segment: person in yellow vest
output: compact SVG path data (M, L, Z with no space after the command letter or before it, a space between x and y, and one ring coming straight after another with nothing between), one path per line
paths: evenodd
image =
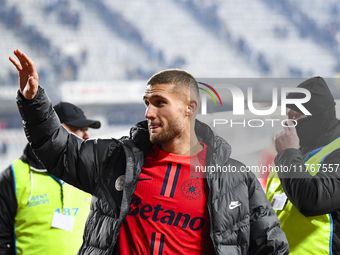
M0 173L0 254L4 255L25 254L43 255L48 254L75 255L82 244L82 239L85 222L90 210L90 205L91 195L72 186L55 177L47 172L42 164L33 153L29 143L24 150L22 157L11 164L12 165ZM87 131L88 127L97 129L101 125L100 121L87 119L81 109L74 105L66 102L62 102L53 107L55 110L63 126L70 132L84 139L90 139Z
M302 105L312 114L307 116L295 105L287 105L288 125L280 132L275 135L275 144L278 154L275 159L275 171L270 173L266 189L267 196L277 214L288 240L291 254L296 255L309 254L307 255L340 254L340 124L336 116L334 99L324 79L320 77L314 77L301 83L298 87L306 89L312 94L310 100ZM287 95L289 99L305 98L304 94L294 92Z

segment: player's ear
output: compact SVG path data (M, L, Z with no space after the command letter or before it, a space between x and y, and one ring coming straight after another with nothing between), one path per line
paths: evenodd
M192 99L192 100L189 101L187 105L187 110L186 114L187 116L191 116L195 114L196 114L198 106L198 105L197 101Z

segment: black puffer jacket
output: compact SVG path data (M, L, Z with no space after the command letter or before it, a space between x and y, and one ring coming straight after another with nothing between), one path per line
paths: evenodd
M283 189L291 202L301 213L307 217L331 213L333 222L332 255L340 255L340 166L340 149L335 150L325 158L323 164L326 166L334 164L332 170L330 167L329 171L320 171L313 177L306 171L303 160L312 150L325 146L340 137L340 122L334 118L333 120L326 123L328 130L308 147L301 147L300 150L294 149L287 149L279 153L275 159L276 166L285 166L296 165L297 169L302 168L302 172L278 172Z
M336 117L335 104L333 96L324 79L320 77L313 77L299 84L298 87L306 89L311 92L311 99L302 105L313 115L298 120L296 128L300 141L300 149L289 148L278 153L275 159L275 164L280 167L286 166L297 169L301 169L301 171L279 171L278 174L284 191L291 203L298 209L300 213L307 217L331 213L333 230L331 230L333 235L331 241L332 255L340 255L340 152L340 148L336 149L324 158L323 162L322 171L320 171L313 176L306 170L304 163L304 159L309 153L330 143L340 137L340 121ZM289 93L286 98L300 98L299 93ZM295 104L286 106L301 113L300 109Z
M141 122L131 129L130 137L124 137L118 140L113 139L84 141L69 133L62 127L43 89L39 88L37 96L31 101L24 99L19 92L17 99L18 107L25 124L25 131L28 138L37 155L51 173L69 183L92 194L91 209L84 232L84 242L78 254L114 254L116 244L122 222L129 212L132 196L137 184L137 180L143 166L146 154L151 147L146 122ZM211 236L216 254L289 254L286 237L280 228L279 220L270 205L259 183L253 174L237 172L235 173L217 173L209 175L207 180L210 191L207 203L211 222ZM230 146L221 138L212 132L208 126L197 121L196 130L199 140L205 142L208 146L207 159L208 165L234 166L238 171L243 164L229 158ZM125 175L124 189L120 192L117 180L121 175ZM229 209L230 201L239 201L242 205L234 209Z

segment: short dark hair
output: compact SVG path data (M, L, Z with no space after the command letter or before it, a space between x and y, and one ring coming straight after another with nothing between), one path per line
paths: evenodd
M183 70L179 69L168 69L162 71L155 74L148 80L147 85L151 85L152 86L156 84L172 84L176 86L182 87L186 87L191 91L195 93L198 98L199 98L199 93L198 84L195 78L189 73Z

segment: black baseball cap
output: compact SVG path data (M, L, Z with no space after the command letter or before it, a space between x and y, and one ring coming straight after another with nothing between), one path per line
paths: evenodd
M61 122L74 127L81 128L88 127L96 129L100 128L101 124L100 121L87 119L82 110L78 107L70 103L65 102L61 102L54 106L54 110L55 110Z

